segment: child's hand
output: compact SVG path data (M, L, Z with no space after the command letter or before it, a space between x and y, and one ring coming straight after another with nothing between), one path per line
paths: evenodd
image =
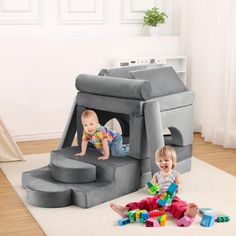
M102 156L97 158L99 159L97 160L105 160L109 159L109 156Z
M75 156L82 157L86 154L84 152L80 152L80 153L75 154Z

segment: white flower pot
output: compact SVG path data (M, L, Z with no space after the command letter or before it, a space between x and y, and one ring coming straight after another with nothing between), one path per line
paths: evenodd
M149 32L149 35L152 36L159 36L160 34L160 26L155 26L157 27L150 27L148 28Z

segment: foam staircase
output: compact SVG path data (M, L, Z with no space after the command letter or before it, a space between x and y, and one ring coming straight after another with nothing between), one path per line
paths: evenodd
M130 192L130 188L134 191L138 190L140 186L139 161L129 157L110 157L110 159L105 161L100 161L96 158L100 155L95 149L89 148L85 157L82 158L73 156L80 151L78 147L71 147L60 150L52 151L50 159L50 165L31 171L25 172L22 176L22 184L27 190L27 201L34 206L45 207L63 207L73 204L84 208L88 208L114 198L118 195L121 196ZM107 195L109 195L109 199L107 199Z

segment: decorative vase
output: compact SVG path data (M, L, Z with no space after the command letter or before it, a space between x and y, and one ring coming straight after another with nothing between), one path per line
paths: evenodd
M157 27L149 27L149 35L152 36L159 36L160 34L160 26L155 26Z

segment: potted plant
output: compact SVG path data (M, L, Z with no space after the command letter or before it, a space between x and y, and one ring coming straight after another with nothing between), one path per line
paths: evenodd
M149 29L150 35L158 35L159 31L159 27L160 25L165 23L166 18L168 18L167 14L165 12L161 12L159 8L155 7L151 8L153 9L149 9L145 11L144 20L144 26L149 26Z

